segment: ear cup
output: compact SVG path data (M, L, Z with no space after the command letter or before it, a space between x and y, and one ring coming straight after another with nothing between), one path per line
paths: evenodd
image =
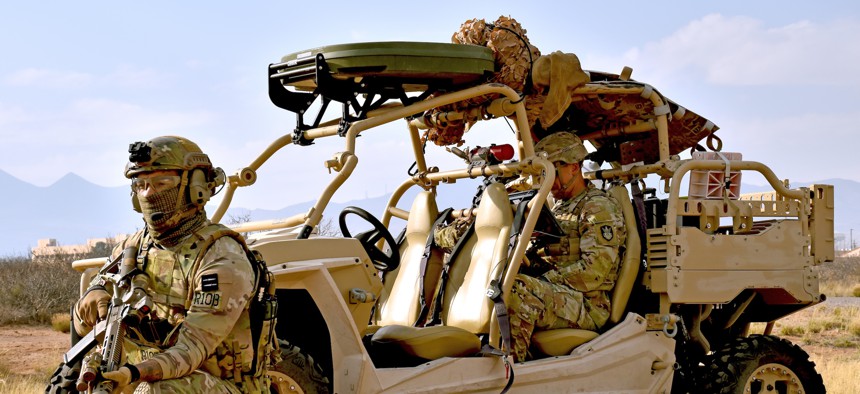
M189 182L189 198L190 202L199 207L200 207L206 204L211 196L211 188L210 190L206 174L203 169L194 169Z
M133 205L133 210L139 213L142 213L142 211L139 200L138 199L137 193L133 190L132 189L131 195L132 207Z

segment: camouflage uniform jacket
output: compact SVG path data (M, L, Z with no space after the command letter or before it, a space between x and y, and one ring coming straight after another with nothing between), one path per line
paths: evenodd
M599 328L608 320L610 310L609 291L614 287L620 260L621 251L626 239L626 230L621 209L617 201L612 197L588 183L587 189L571 199L557 201L552 210L557 220L567 235L559 240L562 248L568 250L567 254L560 256L546 256L542 261L552 268L541 276L550 283L566 286L584 294L586 303L590 304L589 313Z
M144 244L142 255L138 259L138 265L150 278L148 293L152 298L154 305L155 321L160 323L158 335L133 335L130 330L129 339L139 347L137 351L129 350L129 362L139 362L146 359L156 360L161 367L164 380L185 376L198 369L207 372L216 378L254 385L244 374L249 371L254 358L250 325L249 310L255 279L254 271L242 245L230 236L223 236L211 242L210 235L227 227L208 223L170 251L151 245L140 231L114 249L114 257L121 254L124 247ZM198 255L207 242L211 243L203 256Z

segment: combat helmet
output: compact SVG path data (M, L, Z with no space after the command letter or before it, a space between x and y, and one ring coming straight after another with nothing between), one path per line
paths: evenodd
M588 153L580 138L572 133L568 132L556 132L540 140L535 146L535 151L538 152L544 151L547 155L547 160L554 162L563 162L569 164L579 163L586 157Z
M136 142L129 145L129 162L126 166L125 171L126 178L131 178L140 173L161 170L172 170L189 171L199 167L208 173L213 167L208 155L204 154L197 144L185 138L174 136L161 136L146 142Z
M197 144L185 138L176 136L164 136L154 138L146 142L136 142L129 145L129 161L126 166L124 174L130 179L141 173L162 170L176 170L181 172L182 182L180 188L188 187L187 197L189 202L198 208L202 207L215 192L215 188L224 184L226 178L222 169L213 167L209 158L200 148ZM139 211L136 196L132 196L135 209Z

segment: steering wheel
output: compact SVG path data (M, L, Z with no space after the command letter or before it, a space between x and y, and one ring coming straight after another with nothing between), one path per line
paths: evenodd
M363 219L374 227L373 229L357 234L353 238L359 240L365 250L376 268L381 271L388 271L396 269L400 263L400 256L398 248L394 238L388 230L379 220L363 209L353 206L348 206L339 214L339 224L341 232L345 237L352 237L352 236L346 225L346 218L349 214L353 214ZM390 247L388 254L375 245L382 238Z

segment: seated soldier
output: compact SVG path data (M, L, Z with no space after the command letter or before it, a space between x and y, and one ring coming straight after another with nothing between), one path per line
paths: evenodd
M581 168L587 151L578 137L568 132L558 132L544 138L535 145L535 152L547 152L548 158L556 166L556 178L551 190L555 203L551 211L567 235L547 242L541 248L541 257L532 265L540 265L544 272L537 276L529 276L521 272L516 276L508 307L510 318L512 344L515 361L526 361L532 334L537 330L568 328L599 330L610 316L610 292L615 284L621 255L620 248L625 245L626 233L621 207L616 200L584 179Z

